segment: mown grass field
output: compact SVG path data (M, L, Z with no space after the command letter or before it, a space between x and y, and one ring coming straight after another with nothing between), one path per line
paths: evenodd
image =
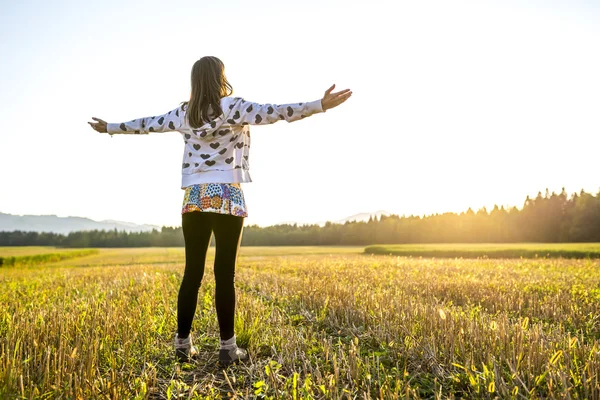
M481 258L600 258L600 243L513 243L508 244L414 244L392 245L373 245L365 248L365 254L379 254L412 257L428 257Z
M363 254L363 248L280 247L272 248L242 248L236 275L237 295L236 332L239 344L249 349L250 361L224 369L217 368L218 328L214 305L213 249L209 252L208 264L199 297L193 336L201 356L195 363L177 364L171 343L176 327L176 300L184 263L183 248L101 249L98 253L34 266L0 268L0 398L154 398L392 399L397 398L600 398L600 259L480 259L418 258Z

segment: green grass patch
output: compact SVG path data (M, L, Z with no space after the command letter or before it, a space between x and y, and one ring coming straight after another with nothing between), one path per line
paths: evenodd
M417 257L464 258L558 258L595 259L600 258L600 243L538 243L494 244L476 244L416 244L394 245L373 245L365 248L363 253L374 254L391 255Z
M98 254L100 252L96 249L87 249L81 250L77 250L65 251L61 252L14 256L0 256L0 267L15 266L27 266L43 264L54 262L86 256Z
M58 248L54 246L0 246L0 257L15 256L33 255L60 252L65 250L65 248Z

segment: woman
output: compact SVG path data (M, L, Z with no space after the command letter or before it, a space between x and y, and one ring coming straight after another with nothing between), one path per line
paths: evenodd
M237 346L234 330L235 295L234 284L235 266L243 228L243 219L248 214L240 182L251 182L249 171L250 125L270 124L282 120L292 122L337 106L346 101L353 93L348 89L333 93L334 85L327 89L323 98L312 102L277 105L252 103L237 97L230 97L234 90L225 77L223 64L217 57L205 56L194 63L191 74L191 96L189 101L163 115L141 118L121 123L108 123L98 118L92 117L97 122L88 122L97 132L113 134L147 134L151 132L180 131L185 142L182 166L182 187L185 191L182 212L182 225L185 243L186 260L184 274L179 292L177 310L178 326L175 338L175 351L179 361L186 361L197 354L197 350L193 345L190 331L196 308L198 291L203 277L206 254L212 231L215 235L216 247L214 273L216 284L215 302L220 332L220 342L219 363L226 364L247 358L247 351Z

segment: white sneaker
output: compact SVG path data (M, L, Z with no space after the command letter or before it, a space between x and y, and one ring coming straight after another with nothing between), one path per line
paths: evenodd
M188 362L191 358L195 358L198 353L197 347L193 346L191 334L185 339L180 339L176 333L175 337L174 342L176 356L179 362Z
M248 355L246 350L238 347L236 343L236 335L233 335L230 339L226 340L220 340L221 347L219 353L219 364L224 365L228 365L236 361L241 360L248 358Z
M229 349L220 349L219 354L219 363L223 365L228 365L239 360L244 360L248 358L248 355L246 350L242 348L238 348L236 344L233 348Z

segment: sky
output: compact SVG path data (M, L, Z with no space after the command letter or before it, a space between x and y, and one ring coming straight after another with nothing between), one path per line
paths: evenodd
M600 188L598 149L600 137L600 2L579 0L395 1L306 0L301 2L261 1L72 1L0 1L0 121L0 213L75 216L179 227L183 191L180 186L183 140L179 132L112 136L96 132L87 123L94 116L113 123L165 113L189 98L191 66L204 55L219 56L236 95L261 104L317 101L331 84L353 90L353 96L341 106L296 122L251 127L252 145L249 161L253 182L242 184L249 214L245 224L268 225L285 222L309 223L339 220L354 214L381 210L400 215L424 215L500 205L521 207L526 196L534 196L541 190L597 193Z

